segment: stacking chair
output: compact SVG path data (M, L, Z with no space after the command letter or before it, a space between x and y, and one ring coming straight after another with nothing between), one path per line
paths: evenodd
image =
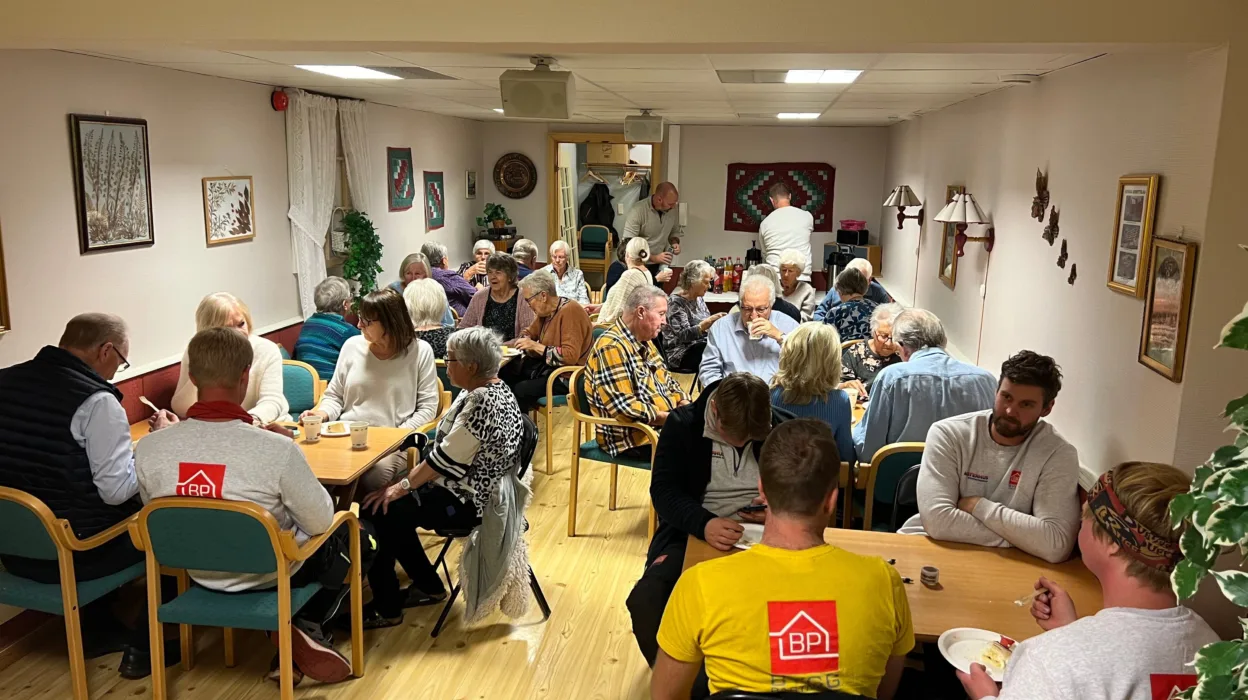
M439 359L435 361L438 378L444 390L449 392L452 400L458 397L461 389L451 383L447 371L445 360Z
M595 293L588 283L583 280L583 282L586 292L587 298L589 299L589 303L594 304L601 303L601 300L595 298Z
M863 531L876 529L873 525L874 510L877 505L895 510L896 506L894 499L897 493L898 482L906 471L920 463L925 444L921 442L904 442L887 445L877 451L868 468L866 490L863 498L864 503ZM886 526L882 524L879 529L883 530Z
M578 259L582 272L600 272L605 276L612 261L612 252L610 230L606 226L598 225L588 225L581 228L578 234Z
M143 576L145 567L139 562L114 574L93 580L77 582L72 553L89 551L126 534L133 519L124 520L101 532L82 540L75 536L68 520L57 518L46 504L28 493L0 486L0 554L57 562L59 566L60 584L43 584L0 571L0 603L24 609L31 609L64 616L70 669L70 682L74 700L88 700L89 696L83 648L80 609L127 583ZM159 582L159 573L152 578ZM157 646L162 638L157 636Z
M910 516L917 512L917 482L920 469L920 465L915 465L906 470L897 483L894 495L889 527L890 531L896 532ZM905 509L905 518L901 517L903 509Z
M861 343L866 342L865 339L854 339L856 340L842 341L842 351L851 346Z
M275 517L261 506L248 502L199 498L172 497L153 500L138 514L131 536L146 554L151 645L153 700L165 700L167 694L161 623L182 624L184 669L193 668L191 625L224 627L225 658L227 667L234 664L233 628L277 631L278 641L281 700L294 700L291 618L322 588L318 582L291 589L290 564L308 560L340 526L350 529L350 571L349 576L352 643L352 674L358 678L364 674L360 523L351 511L338 511L326 532L298 545L292 531L280 531ZM194 585L180 585L179 596L168 603L160 604L159 575L161 566L182 569L277 575L276 588L225 594Z
M586 459L611 464L609 503L609 510L616 510L618 471L620 465L637 469L652 470L654 457L657 448L658 434L652 427L644 424L594 416L588 399L588 378L584 369L579 367L573 375L567 400L573 415L573 434L579 444L572 454L570 487L568 537L575 536L580 459ZM582 425L591 426L601 425L633 428L642 432L652 446L650 459L646 460L631 459L624 457L613 457L599 446L591 429L588 441L580 442ZM657 516L651 505L649 509L648 535L652 537L657 525Z
M558 368L549 375L546 387L546 396L538 399L538 408L535 412L544 415L546 446L546 475L553 474L553 450L554 436L553 413L554 408L568 405L567 395L554 395L554 388L557 378L566 374L570 374L581 368L580 366L568 365ZM579 433L573 437L579 439Z
M283 363L283 392L288 402L291 415L297 418L302 413L315 407L323 394L323 386L318 373L311 365L300 361L285 359Z

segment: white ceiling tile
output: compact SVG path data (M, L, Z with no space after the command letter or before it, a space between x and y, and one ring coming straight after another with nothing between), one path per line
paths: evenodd
M498 90L497 86L491 86L472 81L462 80L404 80L400 81L378 81L386 86L409 91L422 92L430 90L447 91L462 91L473 92L488 91L497 94Z
M368 66L409 66L411 63L379 53L363 51L350 52L314 51L238 51L239 54L280 64L291 65L345 65Z
M963 53L961 54L886 54L872 68L876 70L903 70L907 69L930 70L992 70L1018 72L1047 72L1091 57L1087 54L985 54Z
M718 82L682 83L644 82L603 81L598 83L602 88L614 92L634 92L699 94L724 94L723 85Z
M852 86L839 84L797 84L775 83L723 83L723 89L730 94L816 94L833 96L842 92Z
M93 55L109 58L115 58L142 63L155 64L189 63L212 64L265 64L269 62L239 54L222 51L200 49L178 48L176 49L130 50L118 50L105 53L89 52Z
M781 112L821 112L830 105L831 101L810 102L780 101L732 100L731 105L738 112L750 113Z
M286 85L314 87L343 85L352 82L282 65L260 63L254 64L214 64L192 63L174 63L170 64L156 64L167 68L222 77L276 85Z
M660 69L711 70L712 66L707 56L694 54L556 54L555 58L559 67L573 70L579 73L584 69Z
M917 83L885 83L856 83L847 90L845 94L879 93L938 94L953 94L976 95L1008 87L1008 84L998 83L973 84L969 83Z
M446 67L451 66L464 67L533 68L527 54L444 53L403 52L385 51L379 53L390 58L426 68Z
M859 70L869 68L879 58L879 54L736 54L726 55L715 54L706 56L716 70L779 70L802 69L840 69Z
M869 70L859 77L855 84L904 83L915 84L932 83L961 84L982 83L999 84L1002 71L990 70Z
M577 74L586 79L600 84L611 83L642 83L693 84L704 83L719 84L718 75L712 70L674 70L614 68L578 69Z

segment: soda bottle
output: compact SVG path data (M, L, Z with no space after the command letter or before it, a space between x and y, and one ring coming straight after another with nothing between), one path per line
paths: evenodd
M740 257L738 257L733 268L734 283L734 287L739 291L744 269Z
M723 293L723 278L722 261L716 261L713 265L713 267L715 274L713 285L713 289L714 293Z
M733 291L733 283L734 281L732 267L730 259L724 258L722 266L723 291L726 293Z

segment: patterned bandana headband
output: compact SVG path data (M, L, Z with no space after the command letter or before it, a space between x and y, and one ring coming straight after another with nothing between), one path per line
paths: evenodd
M1091 514L1115 542L1134 559L1148 566L1169 572L1173 570L1182 557L1178 543L1162 537L1138 522L1127 512L1113 488L1112 470L1101 476L1089 495L1088 503Z

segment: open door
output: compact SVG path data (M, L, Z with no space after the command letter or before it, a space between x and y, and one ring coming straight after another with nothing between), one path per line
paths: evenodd
M570 247L570 265L575 268L580 268L577 240L576 153L576 145L572 143L560 143L558 149L557 175L558 187L558 200L557 205L559 213L558 224L559 237Z

